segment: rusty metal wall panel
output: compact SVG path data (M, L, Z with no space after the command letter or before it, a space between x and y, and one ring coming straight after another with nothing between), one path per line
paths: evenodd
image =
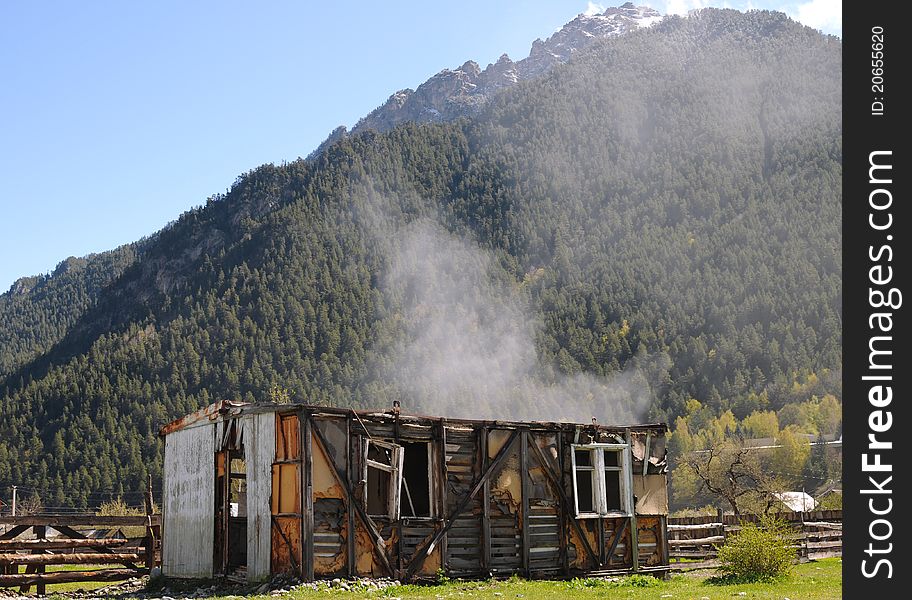
M302 454L300 428L301 424L296 413L269 413L274 433L274 461L271 466L271 489L270 502L271 524L271 570L273 574L290 572L300 574L303 555L302 523L303 518L301 458Z
M299 422L296 414L275 414L276 435L275 440L275 461L290 460L296 460L300 458L300 445Z
M164 576L182 578L207 578L213 576L214 510L214 486L215 426L203 425L178 430L165 437L163 491L163 534L162 565Z
M247 576L249 581L258 581L268 578L270 573L271 533L271 514L272 464L275 456L276 440L275 414L262 413L242 417L247 476Z
M271 566L273 574L288 573L299 574L302 557L302 541L301 520L300 516L272 516L271 554Z

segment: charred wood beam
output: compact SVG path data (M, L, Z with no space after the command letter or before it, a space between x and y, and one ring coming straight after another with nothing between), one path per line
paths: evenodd
M23 533L32 527L32 525L25 525L24 524L15 526L0 536L0 540L10 540L15 538L22 533Z
M429 542L415 552L415 556L406 569L406 579L410 579L421 566L440 540L454 524L456 517L463 513L471 500L481 489L484 484L504 461L519 434L519 430L514 430L495 458L478 480L474 484L468 494L466 494L446 520L444 526L433 536Z
M365 527L374 544L374 551L389 575L394 577L395 573L390 563L386 552L384 540L375 525L358 502L354 493L347 480L343 477L328 451L329 445L319 427L313 427L312 430L318 446L326 458L335 478L343 487L349 506L350 511L353 506L362 523ZM312 416L306 417L309 421Z
M553 472L548 464L545 456L537 444L532 444L533 453L541 466L548 480L560 497L562 509L568 514L571 525L574 529L581 540L586 551L591 561L599 566L603 566L591 546L581 527L573 515L572 504L569 500L557 477Z

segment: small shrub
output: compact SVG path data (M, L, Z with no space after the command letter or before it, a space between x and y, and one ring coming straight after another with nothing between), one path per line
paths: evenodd
M726 541L725 545L719 548L718 557L721 564L720 569L727 579L742 581L767 581L782 578L791 571L796 554L788 538L790 531L787 524L772 517L763 517L759 524L743 523L741 530Z

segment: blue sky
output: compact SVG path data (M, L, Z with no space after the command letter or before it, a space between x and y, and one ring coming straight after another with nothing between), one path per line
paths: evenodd
M415 87L443 68L453 68L472 58L483 67L506 51L514 60L527 56L533 39L544 38L579 13L624 2L462 0L458 2L311 2L284 0L240 1L148 2L13 0L0 5L0 294L21 276L50 272L62 259L110 249L154 232L212 194L225 191L240 174L259 165L307 156L336 125L350 126L400 88ZM683 13L702 6L779 9L811 27L841 36L840 0L762 1L651 0L645 3L664 13Z

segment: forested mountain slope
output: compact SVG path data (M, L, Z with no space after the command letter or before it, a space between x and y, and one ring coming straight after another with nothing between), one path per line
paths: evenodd
M0 487L12 482L41 491L47 503L91 503L93 490L139 489L147 472L160 475L159 425L216 399L278 399L379 408L400 397L406 410L467 416L675 420L695 397L714 415L730 409L738 416L839 390L841 330L841 43L774 13L706 10L596 43L540 79L519 83L495 97L478 117L439 124L405 124L383 134L368 131L340 141L311 161L262 166L238 178L229 193L185 214L153 240L71 325L53 347L6 379L0 388Z

